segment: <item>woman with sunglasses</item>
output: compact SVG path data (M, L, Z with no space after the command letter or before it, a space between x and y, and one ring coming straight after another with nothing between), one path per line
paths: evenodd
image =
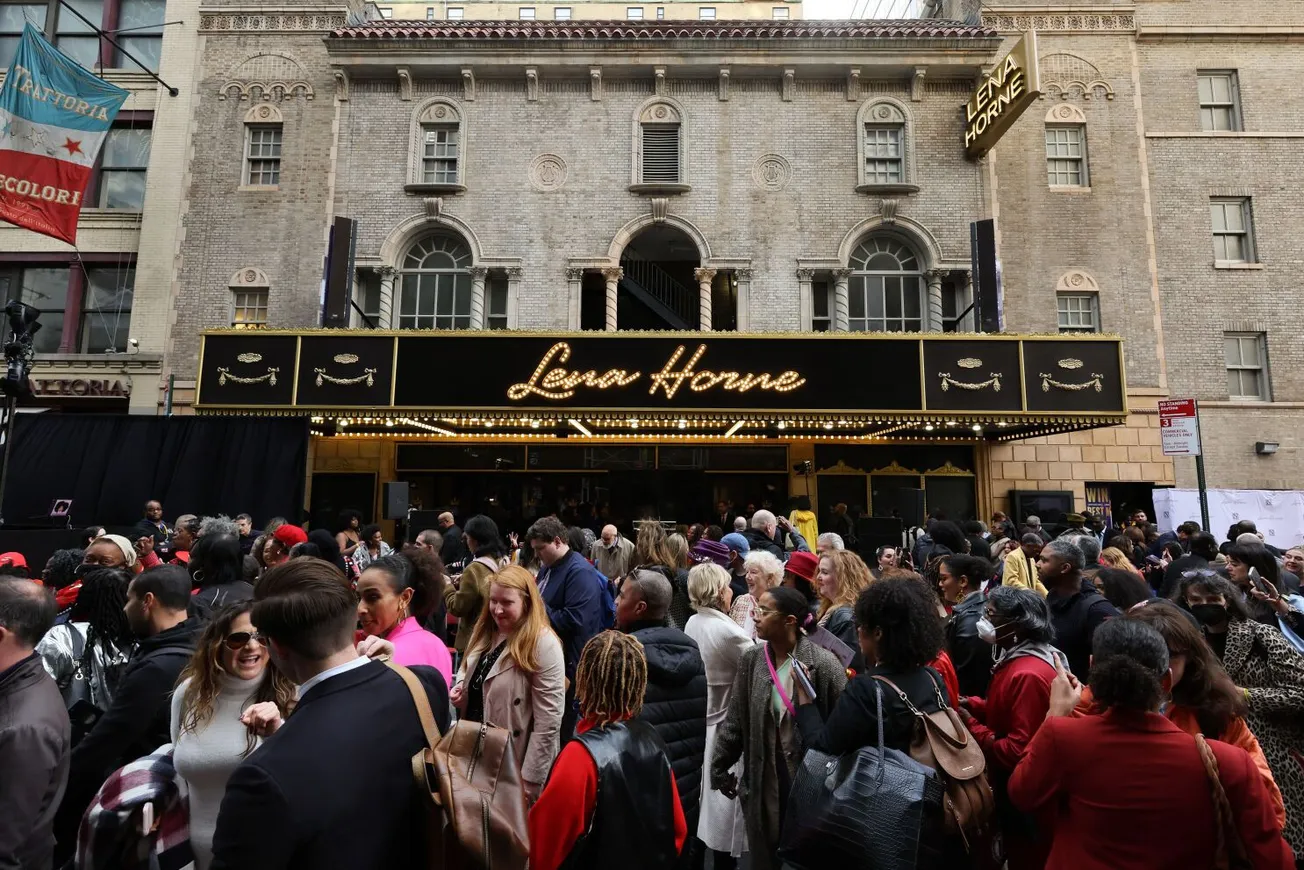
M220 609L202 632L195 652L172 696L170 731L176 770L188 785L190 817L190 841L196 857L196 870L206 870L212 859L212 840L220 806L230 774L259 745L261 734L241 719L250 706L265 702L274 704L281 718L289 714L297 688L270 663L267 647L250 620L251 602L243 601Z

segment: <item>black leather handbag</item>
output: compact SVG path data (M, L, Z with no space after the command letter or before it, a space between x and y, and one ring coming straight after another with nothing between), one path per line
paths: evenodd
M808 750L791 788L779 846L779 857L794 867L815 870L837 867L867 870L925 870L941 864L944 787L934 771L897 750L885 747L881 688L876 681L878 743L838 757Z

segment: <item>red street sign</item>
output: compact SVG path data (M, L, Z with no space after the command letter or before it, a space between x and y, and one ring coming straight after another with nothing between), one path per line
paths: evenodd
M1177 399L1158 402L1162 451L1165 455L1198 456L1201 452L1198 422L1197 402L1193 399Z

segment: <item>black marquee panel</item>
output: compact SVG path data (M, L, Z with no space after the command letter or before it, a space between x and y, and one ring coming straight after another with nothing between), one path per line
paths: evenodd
M668 413L839 414L902 416L924 413L1115 416L1126 413L1120 341L1112 338L945 335L750 335L699 333L563 333L312 330L294 332L223 330L204 334L197 406L200 410L377 411Z

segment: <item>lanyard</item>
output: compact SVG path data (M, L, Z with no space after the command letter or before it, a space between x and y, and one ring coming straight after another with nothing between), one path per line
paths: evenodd
M774 665L771 659L771 653L768 643L765 648L765 659L774 685L782 702L795 721L795 709L788 695L782 686Z

